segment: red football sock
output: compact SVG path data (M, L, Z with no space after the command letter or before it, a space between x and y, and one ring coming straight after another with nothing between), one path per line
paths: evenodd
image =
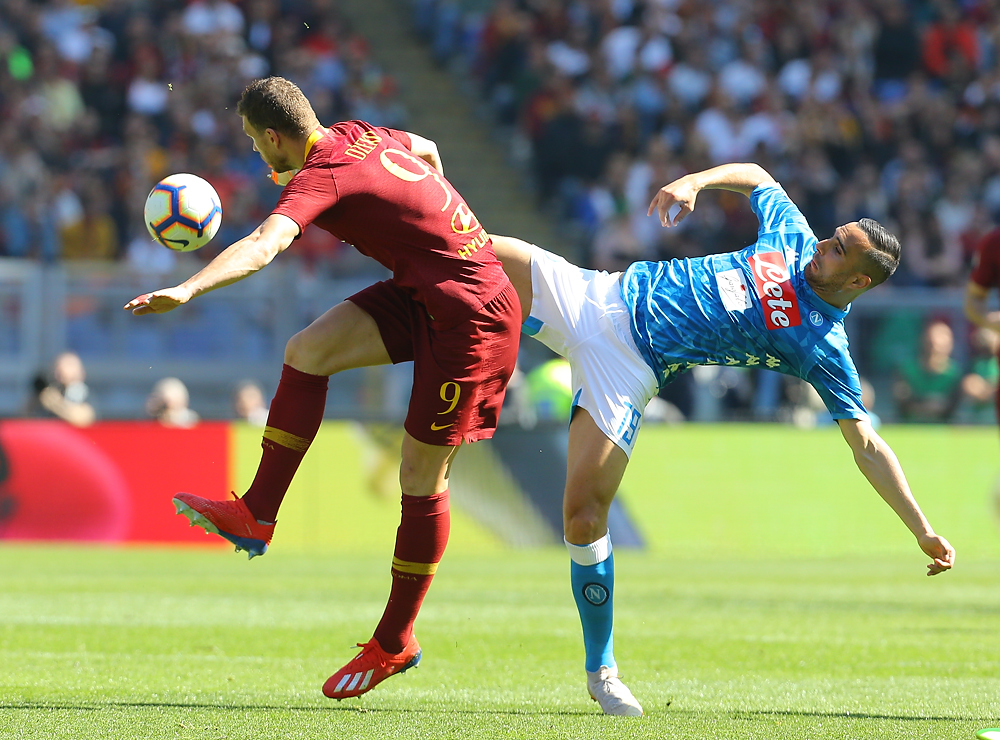
M262 441L262 457L253 483L242 498L256 519L267 522L274 522L282 500L304 455L315 436L323 419L329 377L307 374L285 364L277 390L271 404Z
M411 637L413 625L437 567L446 547L450 530L450 518L448 490L441 493L426 497L402 495L402 518L397 534L392 570L392 586L388 603L374 635L382 649L391 654L400 653Z

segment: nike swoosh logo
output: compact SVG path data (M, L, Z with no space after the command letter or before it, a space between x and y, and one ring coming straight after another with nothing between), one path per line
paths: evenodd
M432 423L430 427L432 431L437 431L445 429L453 425L453 423L446 424L442 425L438 425L437 423Z

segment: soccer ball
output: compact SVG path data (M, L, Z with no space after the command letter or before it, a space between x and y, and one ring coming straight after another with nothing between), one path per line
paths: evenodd
M168 176L155 185L146 199L144 210L144 218L150 234L157 241L175 251L191 251L203 247L214 237L220 226L222 218L221 202L215 189L205 180L195 175L182 173Z

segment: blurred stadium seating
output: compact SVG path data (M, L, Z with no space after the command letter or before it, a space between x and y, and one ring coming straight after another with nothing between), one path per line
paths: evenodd
M596 266L617 268L635 259L694 256L751 242L757 224L738 197L704 202L683 228L666 232L644 214L655 189L676 176L727 161L758 161L781 181L819 235L829 234L837 224L868 216L881 221L901 235L907 257L893 282L897 286L962 286L975 240L1000 214L1000 89L996 85L998 11L990 3L929 0L702 2L691 0L612 0L608 2L568 2L564 0L412 0L416 28L429 40L432 54L472 79L497 124L507 128L512 155L527 162L540 199L580 229Z
M366 41L351 32L333 3L316 0L258 0L235 4L222 0L199 0L191 3L116 1L90 4L52 0L5 3L0 25L0 197L0 255L48 261L86 259L128 261L137 272L160 273L172 267L171 254L150 248L140 212L150 186L166 174L194 170L212 182L227 206L222 233L198 256L204 260L257 225L279 194L265 179L266 169L249 146L233 107L247 81L271 73L290 77L306 91L323 122L362 117L379 125L406 126L406 113L395 98L395 81L370 60ZM312 233L300 251L306 261L327 267L346 251L333 237ZM348 257L341 269L351 270L359 262Z
M961 312L961 293L976 240L1000 215L1000 87L997 83L1000 17L991 3L887 0L835 2L616 0L570 3L565 0L388 0L389 6L410 14L426 49L485 112L509 160L521 166L540 206L575 240L591 266L615 269L634 259L696 255L752 241L756 221L740 196L712 195L680 229L664 231L644 214L652 190L678 174L733 159L757 160L780 179L821 236L837 223L867 216L880 219L903 238L904 265L888 287L857 302L848 325L860 371L873 382L882 419L893 420L891 377L900 358L915 353L924 320L944 315L956 331L955 362L966 362L969 335ZM286 337L355 288L385 275L380 267L314 228L266 274L208 297L182 314L138 322L119 310L126 299L189 273L258 223L278 196L231 109L247 80L266 74L284 74L304 88L324 122L356 117L391 126L408 126L394 71L382 69L350 22L353 0L146 1L9 0L0 19L0 415L19 415L30 409L32 379L65 347L84 357L99 413L106 418L142 417L145 394L160 376L180 376L192 391L192 405L206 418L229 417L231 384L249 375L273 390ZM165 174L190 169L212 181L227 207L223 227L212 246L183 259L149 242L140 211L149 186ZM676 384L676 393L723 401L702 404L696 418L776 418L788 392L749 373L724 373ZM336 378L328 415L397 418L404 408L406 372L387 368Z
M61 348L73 348L84 358L100 415L107 417L144 416L143 400L154 382L164 375L178 375L191 387L195 406L210 418L229 416L232 383L249 376L274 386L286 338L333 303L385 271L324 232L310 228L296 247L293 265L207 300L195 310L165 321L139 322L120 310L127 298L188 276L226 245L250 232L276 202L278 192L241 129L234 105L247 81L270 73L286 75L306 91L324 122L360 117L381 125L406 126L406 113L396 98L394 80L370 60L366 41L350 31L334 4L320 0L258 0L236 4L214 0L180 3L119 0L94 4L54 1L5 3L0 20L0 292L4 317L0 331L0 413L13 416L30 409L32 380ZM150 186L167 173L193 170L213 183L225 203L224 225L211 246L182 259L150 242L143 223L142 206ZM338 414L361 413L364 382L350 381Z

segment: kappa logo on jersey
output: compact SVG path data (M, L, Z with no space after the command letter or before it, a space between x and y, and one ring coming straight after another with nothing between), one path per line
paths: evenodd
M738 269L733 269L719 272L715 275L722 301L725 308L730 311L744 311L752 306L742 270Z
M750 256L749 261L768 330L773 330L798 326L802 323L797 298L790 281L790 275L783 254L779 252L763 252Z

